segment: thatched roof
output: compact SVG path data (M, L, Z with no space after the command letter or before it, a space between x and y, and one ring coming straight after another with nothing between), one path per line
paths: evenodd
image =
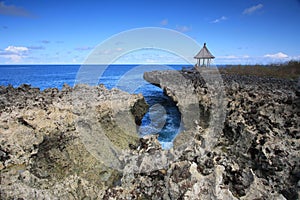
M213 58L211 59L216 58L210 53L211 52L207 49L206 44L205 42L203 47L199 52L194 58L196 59L200 59L207 58L205 59Z

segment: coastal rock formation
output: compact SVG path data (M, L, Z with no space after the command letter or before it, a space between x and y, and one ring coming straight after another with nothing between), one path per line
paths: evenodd
M129 150L129 146L136 145L139 139L136 129L135 121L139 122L142 116L147 110L147 106L142 95L132 95L115 89L107 90L103 85L92 87L78 84L74 89L66 85L60 90L52 88L41 91L37 88L32 88L28 85L22 85L16 89L11 86L0 88L0 111L1 115L0 122L0 141L1 199L66 199L101 198L104 194L105 189L118 183L121 176L117 154L123 150ZM125 124L118 121L119 120L126 120Z
M221 133L216 136L215 129L211 126L207 126L203 123L198 123L195 138L199 138L202 144L199 152L191 150L188 157L191 163L187 165L189 170L196 164L199 174L204 175L196 184L190 184L184 195L190 194L196 186L200 191L206 191L207 196L200 192L195 199L238 199L295 199L299 198L300 181L299 126L300 118L299 113L299 85L298 81L249 76L229 75L223 74L221 77L225 86L224 90L226 95L225 101L225 119ZM189 98L193 93L197 96L200 109L203 106L206 113L199 116L209 116L204 118L208 124L214 119L214 115L221 115L214 112L216 102L212 94L216 92L209 86L216 86L207 81L217 73L216 69L197 70L176 72L172 71L158 71L145 73L144 78L148 81L163 88L167 94L176 101L184 119L186 113L183 109L189 106ZM176 85L182 85L186 78L185 84L194 89L184 96L185 87L176 89ZM208 148L207 141L213 137L217 137L216 142ZM191 137L181 132L180 138ZM187 117L197 123L198 118ZM207 183L212 187L206 188ZM196 104L192 99L191 104ZM184 158L181 162L186 162ZM200 113L204 111L199 109Z
M150 82L163 88L166 94L176 101L181 114L185 130L176 137L173 149L163 151L155 135L138 138L133 134L147 108L142 96L128 94L118 90L107 90L103 86L91 87L80 85L73 88L66 86L60 91L56 89L48 89L43 91L24 85L18 88L0 87L0 137L1 198L6 199L139 199L280 199L299 199L300 180L299 129L300 116L299 103L299 81L220 74L215 70L190 71L158 71L145 73L144 78Z

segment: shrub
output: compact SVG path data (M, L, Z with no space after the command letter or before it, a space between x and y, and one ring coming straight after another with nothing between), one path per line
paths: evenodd
M231 65L220 69L221 74L222 73L231 74L235 74L253 76L273 77L278 78L296 79L300 77L300 61L297 61L293 60L288 62L279 64L259 65Z

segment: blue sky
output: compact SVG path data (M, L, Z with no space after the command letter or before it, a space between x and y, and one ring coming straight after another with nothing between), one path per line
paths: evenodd
M64 0L60 1L44 0L0 0L0 64L12 64L16 63L23 64L62 64L83 63L92 50L103 41L118 33L136 28L151 27L158 27L176 30L192 38L202 46L205 41L208 47L215 57L214 64L261 64L285 61L293 59L300 60L300 0L213 0L209 1L195 0L176 1L150 0L139 1L135 0L108 0L72 1ZM121 59L117 62L132 63L175 63L180 62L166 52L151 50L153 51L135 53L127 55L126 59ZM152 57L151 61L146 57Z

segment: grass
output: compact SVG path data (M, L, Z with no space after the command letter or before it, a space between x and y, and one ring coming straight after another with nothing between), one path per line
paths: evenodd
M290 61L288 62L279 64L261 65L232 65L219 69L220 73L229 74L233 74L246 75L255 76L272 77L279 78L292 79L296 79L300 77L300 61Z

